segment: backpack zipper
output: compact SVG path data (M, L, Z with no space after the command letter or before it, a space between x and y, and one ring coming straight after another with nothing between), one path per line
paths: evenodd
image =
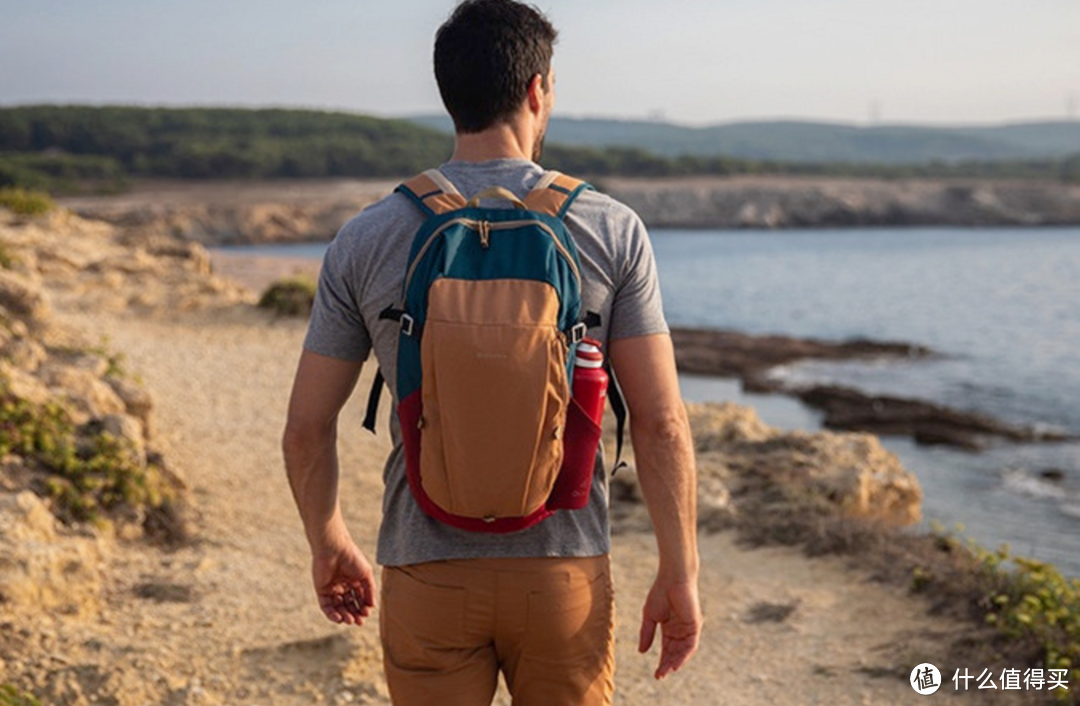
M437 237L445 230L454 225L463 225L477 231L479 222L473 219L461 218L455 218L444 223L431 234L421 247L412 261L407 271L404 284L404 294L407 296L410 284L416 268Z
M581 276L577 265L570 253L551 227L541 221L528 219L523 219L514 221L504 221L488 223L488 230L497 230L510 229L530 225L534 225L538 226L550 235L557 249L570 266L580 286Z
M529 225L536 225L549 234L555 243L556 248L570 266L573 273L580 287L581 278L579 268L568 250L550 226L537 220L524 220L491 222L466 218L455 218L444 223L431 234L420 249L407 270L403 291L407 293L416 268L438 236L445 230L454 225L463 225L479 233L482 247L487 248L490 244L490 231L511 229Z

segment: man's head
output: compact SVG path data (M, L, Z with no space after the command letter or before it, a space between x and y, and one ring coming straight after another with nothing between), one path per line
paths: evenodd
M459 133L477 133L501 123L510 122L528 101L533 101L530 91L539 86L548 102L543 117L545 124L550 105L552 73L551 62L557 32L544 16L533 7L511 0L467 0L459 5L437 33L434 54L435 73L442 99Z

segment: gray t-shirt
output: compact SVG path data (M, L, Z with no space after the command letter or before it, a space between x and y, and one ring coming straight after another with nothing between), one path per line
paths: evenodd
M409 198L396 192L369 207L344 225L326 253L304 349L323 355L351 361L365 361L373 349L396 404L396 361L399 324L378 317L387 306L399 306L411 241L425 218ZM580 510L564 510L526 530L504 535L462 531L428 517L414 500L407 483L397 414L390 414L393 448L384 470L385 492L376 561L391 566L460 558L496 557L593 556L609 552L608 484L602 459L598 463L589 504ZM614 339L667 332L652 250L644 225L631 209L598 192L586 191L576 199L565 220L578 248L582 269L583 311L599 312L603 324L588 333L605 344ZM522 198L544 172L530 160L502 159L478 163L450 161L439 169L466 198L489 187L503 186Z

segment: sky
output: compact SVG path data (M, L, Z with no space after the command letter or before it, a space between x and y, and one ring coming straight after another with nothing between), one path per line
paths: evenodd
M993 124L1038 119L1080 118L1080 2L1071 0L538 0L561 33L556 49L557 115L654 119L693 125L777 118L825 120L852 123ZM430 64L433 34L455 4L453 0L366 1L352 0L0 0L0 106L41 102L158 105L284 106L346 110L383 116L442 112Z

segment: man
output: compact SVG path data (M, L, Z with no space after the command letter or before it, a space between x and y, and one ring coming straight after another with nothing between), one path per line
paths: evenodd
M613 614L605 473L597 472L587 508L562 511L528 529L504 535L460 530L426 516L408 489L398 420L391 419L394 447L386 464L384 506L376 559L383 565L380 626L388 684L396 704L490 704L501 670L516 704L607 704L613 692ZM602 324L589 332L605 343L628 405L638 477L654 525L659 551L659 570L644 605L638 650L648 651L658 626L663 639L656 679L678 670L696 650L702 623L697 587L696 474L689 428L677 384L672 343L662 314L654 261L645 229L633 211L605 196L587 190L572 205L565 220L581 256L583 310L600 312ZM346 223L326 254L309 329L293 389L283 447L288 475L313 554L313 581L322 611L334 622L361 626L376 604L373 568L346 530L337 493L336 419L372 349L393 391L399 324L379 318L380 311L399 300L411 241L424 216L407 197L394 193ZM498 185L522 197L544 173L536 163L555 96L551 56L556 32L539 11L511 0L470 0L459 5L436 37L435 69L441 95L457 129L453 158L439 170L466 197Z

